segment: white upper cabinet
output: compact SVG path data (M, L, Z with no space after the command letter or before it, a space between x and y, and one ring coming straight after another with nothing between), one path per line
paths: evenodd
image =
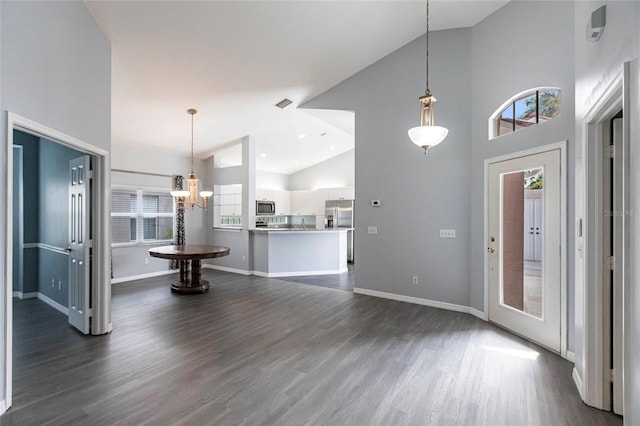
M276 215L291 215L291 195L289 191L283 190L273 190L273 192L271 200L275 202Z
M323 188L315 191L315 207L317 215L325 215L325 202L330 199L329 196L329 189Z
M274 198L274 194L275 190L259 188L256 188L255 195L256 200L265 201L275 201Z
M291 200L292 214L305 215L315 215L316 213L315 191L291 191Z
M355 199L355 187L344 187L342 188L332 188L328 189L328 199L333 200L348 199L346 200Z

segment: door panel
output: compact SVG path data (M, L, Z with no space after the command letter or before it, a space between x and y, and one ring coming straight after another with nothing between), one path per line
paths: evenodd
M69 270L68 319L70 324L85 334L90 333L90 252L91 248L90 231L90 180L91 176L89 155L70 160L69 201L70 205L69 228Z
M561 293L560 254L560 150L553 151L520 157L490 164L488 172L489 204L488 214L489 236L488 246L489 290L489 320L556 351L560 351L560 297Z

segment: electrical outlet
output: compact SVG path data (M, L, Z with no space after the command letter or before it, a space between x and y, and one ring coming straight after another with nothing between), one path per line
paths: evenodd
M417 276L413 276L412 280L412 284L415 285L419 284L418 283L418 278Z
M377 234L378 232L378 231L377 227L373 226L369 226L368 229L368 234Z
M144 260L144 264L147 265L149 264L149 258L145 258Z
M246 256L243 255L242 257L242 261L245 262L246 260Z
M58 281L58 290L61 290L61 281Z
M440 237L443 238L454 238L456 237L456 233L455 229L441 229L440 232Z

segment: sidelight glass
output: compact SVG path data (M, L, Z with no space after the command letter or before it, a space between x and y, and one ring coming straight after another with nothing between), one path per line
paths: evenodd
M543 318L543 286L544 198L544 167L522 170L501 174L501 277L500 282L501 304L541 319Z

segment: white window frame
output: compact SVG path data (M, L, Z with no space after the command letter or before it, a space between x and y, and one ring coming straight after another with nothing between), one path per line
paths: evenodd
M172 220L172 226L173 236L176 236L176 225L175 221L176 213L176 204L172 203L172 213L144 213L143 195L156 195L165 191L167 188L157 188L117 185L112 185L112 191L126 191L135 192L137 197L136 208L136 213L126 212L119 212L117 213L111 212L110 218L120 217L136 219L136 240L134 241L119 243L111 243L111 248L122 247L141 246L150 245L158 245L158 243L169 243L173 242L173 237L169 239L144 239L144 218L161 218L170 217Z
M511 105L520 100L535 94L537 92L541 93L547 91L554 90L558 90L561 95L562 89L559 87L543 86L525 90L513 96L499 106L493 114L489 117L488 124L488 139L491 140L503 137L517 132L518 130L507 133L503 135L498 135L496 125L497 121L508 106ZM536 125L542 123L536 121ZM543 122L550 121L551 120L547 120Z

